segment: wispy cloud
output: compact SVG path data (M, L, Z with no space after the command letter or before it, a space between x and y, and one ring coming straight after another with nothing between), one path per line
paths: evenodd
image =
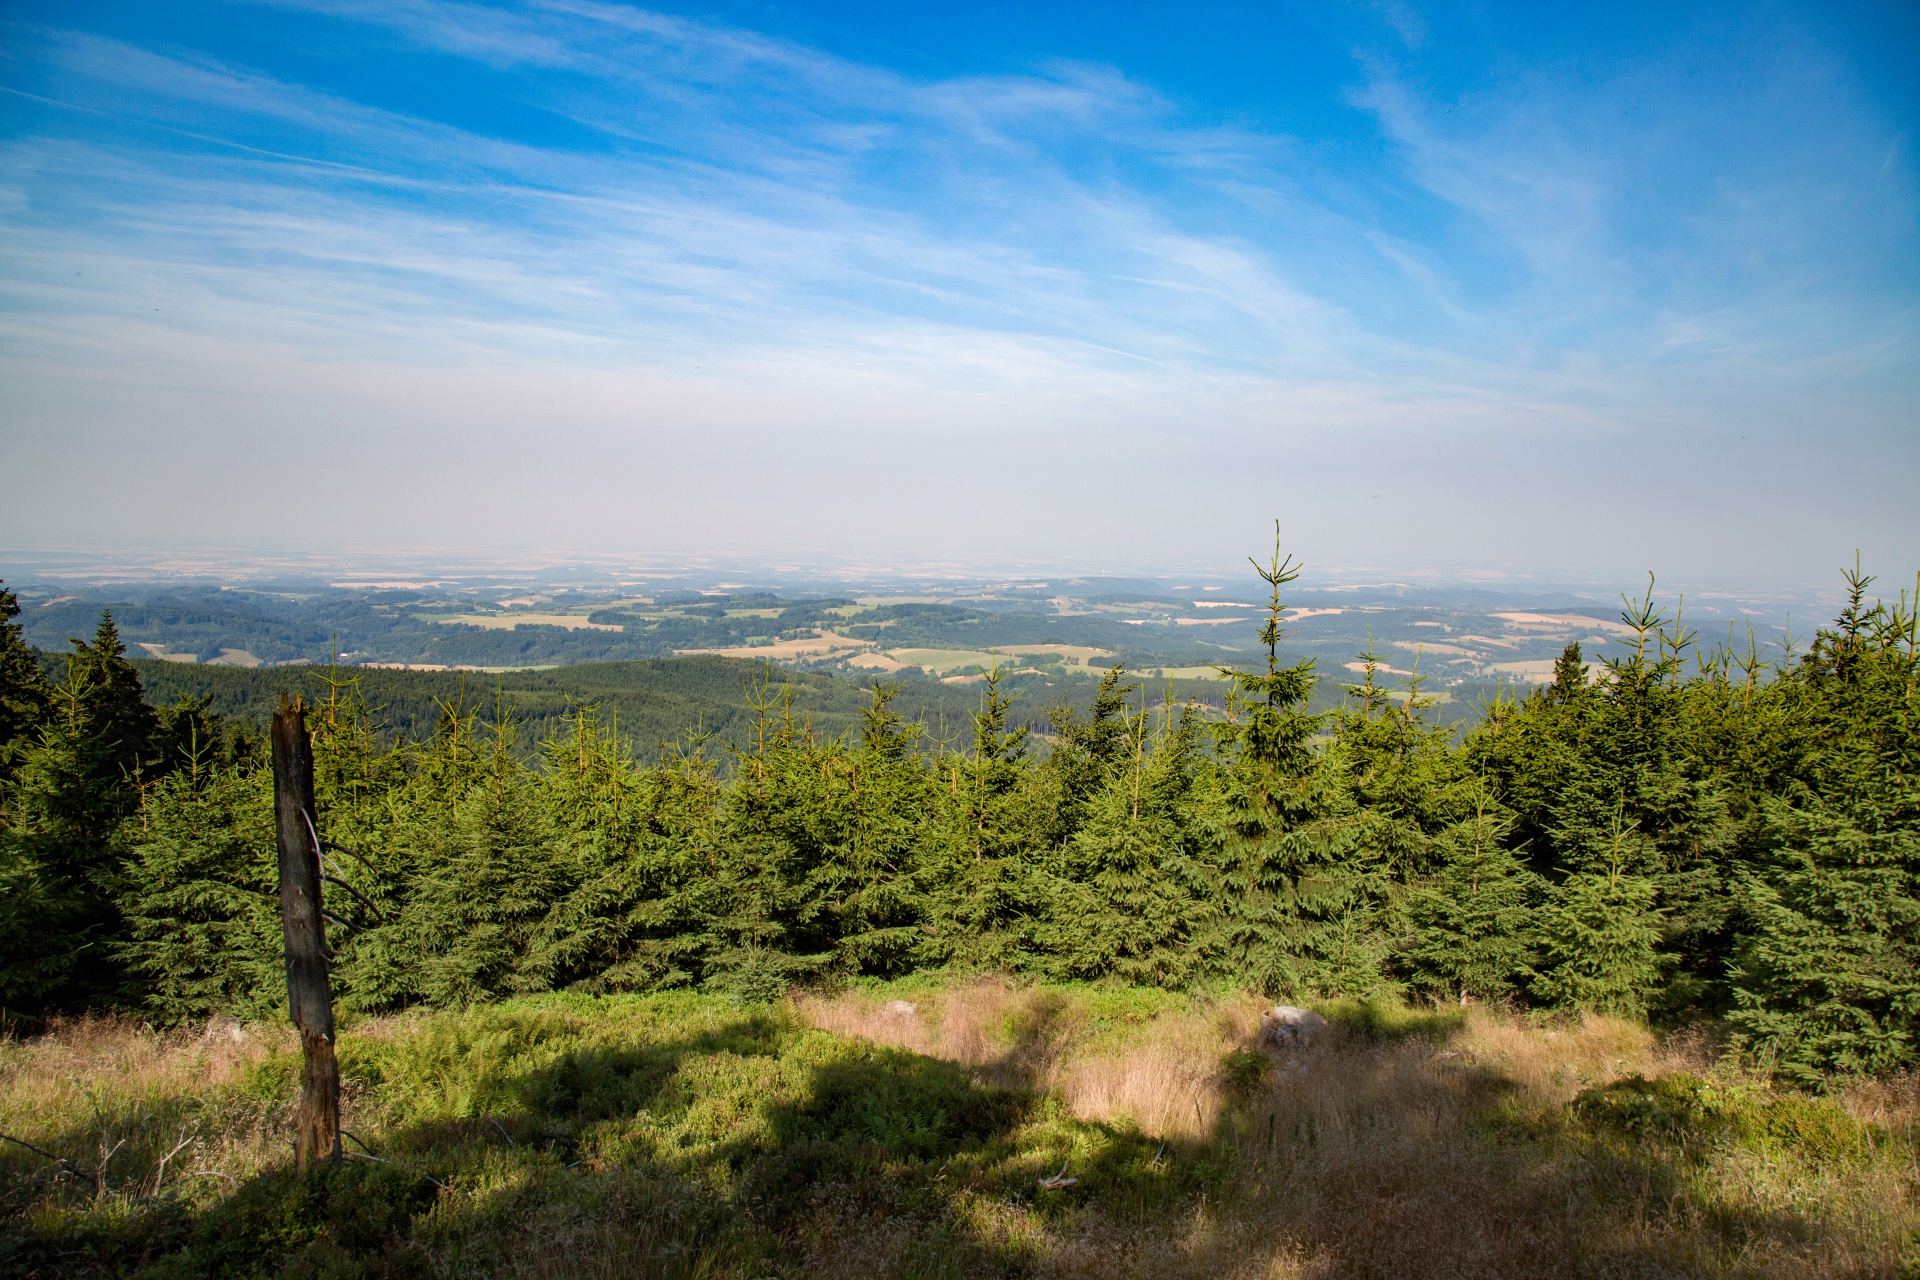
M711 484L727 463L670 441L720 424L778 444L775 481L814 492L860 447L912 440L907 469L940 476L944 447L971 439L1086 469L1051 528L1137 537L1137 522L1098 505L1132 486L1218 492L1255 515L1283 500L1331 522L1358 485L1390 490L1400 516L1352 533L1375 559L1468 488L1554 474L1606 440L1661 443L1703 464L1749 433L1777 446L1814 407L1912 479L1917 447L1895 416L1916 390L1912 166L1869 106L1820 90L1845 79L1821 54L1782 54L1720 101L1685 74L1687 51L1606 70L1552 65L1462 94L1421 87L1433 27L1397 5L1388 16L1401 42L1357 58L1351 105L1376 124L1385 151L1366 159L1251 126L1202 121L1120 68L1061 62L1020 74L931 77L853 61L775 37L614 4L555 2L510 8L415 2L284 6L442 77L450 95L354 92L350 83L112 33L17 25L14 88L36 96L0 140L0 349L15 380L9 434L63 430L104 442L129 408L72 386L200 370L193 397L230 386L232 405L296 382L349 418L403 432L428 388L488 456L521 458L523 484L564 491L563 453L620 437L680 468L681 485ZM1512 549L1486 512L1458 519L1430 555L1457 563ZM1021 511L1062 485L1014 456L1003 505ZM1848 457L1803 467L1803 491L1844 488ZM676 501L633 527L647 538L698 515ZM1248 519L1198 510L1194 546ZM1759 137L1798 103L1819 107L1784 136ZM620 520L576 515L581 538L606 539ZM1541 544L1539 557L1568 556L1582 541L1571 532ZM797 504L758 489L743 505L784 512ZM1592 469L1629 485L1633 467L1615 459ZM1608 505L1591 492L1575 500L1591 520ZM1553 506L1523 497L1517 520ZM1729 493L1702 503L1725 520Z

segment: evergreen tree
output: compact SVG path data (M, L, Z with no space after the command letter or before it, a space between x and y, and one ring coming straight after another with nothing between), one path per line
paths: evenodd
M1090 805L1106 783L1125 750L1127 737L1125 717L1128 696L1139 686L1127 680L1125 663L1120 661L1106 671L1096 689L1088 715L1083 718L1064 702L1048 710L1055 746L1038 768L1036 815L1041 824L1034 837L1043 848L1060 848L1081 828Z
M1413 986L1465 1002L1469 999L1500 1000L1517 995L1534 958L1533 913L1539 894L1539 881L1502 842L1511 823L1484 794L1474 814L1444 835L1447 859L1443 870L1411 892L1408 914L1413 939L1400 958Z
M37 841L25 838L10 787L19 759L37 739L52 711L53 694L33 650L24 643L22 627L14 621L22 612L14 593L0 588L0 1002L15 1007L35 1005L57 986L68 965L63 948L47 945L62 912L63 887L42 863Z
M1032 918L1040 906L1038 868L1022 839L1028 828L1023 785L1030 775L1028 730L1008 727L1010 700L1001 690L1002 673L997 665L987 673L981 708L974 716L972 751L945 755L935 763L947 786L946 805L925 849L922 876L927 888L928 937L922 948L925 959L973 966L1021 967L1027 963L1033 949Z
M641 776L622 753L612 726L602 724L590 707L578 710L571 735L546 744L547 796L556 809L572 872L572 887L550 912L541 936L557 983L589 991L639 991L684 985L699 979L706 942L702 930L715 908L714 875L722 842L715 835L723 792L701 738Z
M840 739L823 740L793 714L792 685L772 686L770 666L749 697L760 717L752 751L737 754L736 785L717 813L710 906L701 942L705 986L764 999L836 965L835 945L855 886L849 861L870 851L859 849L856 780L861 763ZM884 702L867 720L874 747L883 757L892 750Z
M968 747L927 747L881 686L856 733L817 735L769 669L748 694L760 712L751 746L715 763L702 740L641 768L591 707L524 763L503 697L489 729L459 695L427 741L384 745L351 673L303 673L326 687L311 716L329 934L343 1007L372 1010L556 989L606 991L697 984L761 998L826 973L899 973L917 964L992 966L1178 987L1211 976L1278 994L1390 992L1401 982L1448 999L1506 999L1631 1015L1722 1010L1746 1046L1805 1084L1915 1062L1920 960L1920 630L1912 603L1873 604L1856 569L1842 615L1804 655L1768 662L1754 644L1704 653L1644 595L1622 612L1632 642L1594 682L1569 644L1547 689L1497 703L1462 745L1431 720L1419 676L1390 691L1370 641L1344 710L1312 716L1313 664L1283 662L1284 588L1299 572L1276 551L1259 575L1271 588L1263 670L1240 672L1212 753L1197 748L1197 717L1129 709L1124 669L1108 671L1086 715L1055 711L1049 752L1013 726L1002 672L990 673ZM201 699L150 710L111 623L72 651L63 683L36 685L11 598L0 592L0 747L0 999L12 1008L135 1006L157 1022L278 1009L283 996L270 783L260 755Z
M15 757L34 737L51 712L53 693L34 651L23 640L23 627L14 621L22 612L16 596L0 583L0 824L5 820L5 784L12 775Z
M1662 960L1656 949L1662 937L1662 911L1656 906L1657 890L1652 879L1626 869L1626 843L1632 832L1615 813L1613 864L1604 872L1578 871L1551 890L1540 928L1542 963L1533 976L1533 989L1546 1003L1565 1009L1635 1017L1644 1016L1661 977Z
M1736 832L1725 787L1695 749L1702 688L1683 679L1682 661L1694 637L1654 604L1652 581L1641 599L1623 598L1622 624L1632 633L1631 651L1608 659L1605 679L1586 684L1571 647L1561 656L1556 684L1491 717L1469 742L1468 757L1517 815L1512 845L1528 850L1534 871L1564 886L1580 875L1581 892L1625 877L1640 881L1659 903L1659 969L1669 980L1656 994L1660 1008L1714 1007L1725 1001L1724 970L1731 915L1728 881Z
M1762 802L1760 853L1740 878L1746 925L1737 948L1731 979L1737 1005L1728 1018L1749 1044L1805 1084L1817 1083L1825 1073L1881 1071L1915 1061L1920 1000L1920 695L1920 602L1867 606L1863 599L1871 578L1849 573L1849 601L1835 628L1818 636L1812 652L1782 681L1807 703L1804 731L1816 747L1805 759L1803 775Z
M247 775L233 769L210 769L198 777L183 769L160 783L150 800L148 828L128 853L120 879L127 936L118 949L119 958L141 982L143 1012L161 1023L181 1023L223 1012L264 1019L282 1013L286 997L271 775L266 769Z
M1269 993L1349 990L1357 980L1365 991L1384 981L1377 966L1368 968L1370 930L1356 929L1350 908L1363 904L1365 893L1345 866L1353 835L1345 818L1350 798L1310 744L1323 719L1305 711L1315 683L1312 659L1282 666L1277 648L1285 635L1283 587L1299 578L1300 567L1281 555L1277 522L1275 551L1269 565L1251 562L1271 594L1261 640L1266 651L1264 672L1219 668L1235 688L1227 722L1217 727L1217 742L1226 766L1213 774L1207 818L1211 863L1219 868L1220 917L1213 946L1231 972Z
M450 710L438 738L426 748L413 784L430 779L435 792L412 805L409 820L393 836L410 851L399 909L376 916L336 895L329 899L331 937L349 990L348 1006L372 1007L415 1000L455 1005L552 988L551 951L539 943L554 902L567 893L550 812L542 804L533 780L512 756L512 721L496 723L490 752L475 751L472 719Z
M863 720L860 748L847 760L842 791L845 813L820 878L822 892L831 899L831 929L843 968L851 972L891 974L910 968L920 935L922 889L915 864L915 852L928 837L927 815L934 809L934 784L916 750L921 728L904 724L890 706L898 686L876 685Z
M1363 683L1346 689L1351 702L1335 716L1327 766L1340 776L1354 812L1348 822L1352 847L1348 860L1355 874L1371 881L1376 894L1386 884L1405 883L1431 872L1443 857L1440 834L1485 807L1484 785L1467 771L1459 755L1451 750L1449 732L1424 717L1437 700L1423 693L1416 655L1414 669L1398 699L1378 684L1379 659L1370 645L1360 657Z
M128 660L110 611L104 611L92 643L73 639L66 684L81 695L87 735L100 755L100 765L107 781L132 789L136 796L144 785L156 780L167 764L160 752L160 721L157 712L146 702L137 671Z
M114 840L121 822L138 809L160 763L153 754L159 719L143 699L137 674L126 660L110 615L104 614L93 644L75 639L64 682L53 691L51 708L38 733L12 754L13 776L6 788L7 812L0 875L10 887L9 936L0 946L0 967L10 1000L29 1007L47 1003L77 1007L114 999L123 982L113 953L120 930L116 896Z
M1588 677L1580 644L1576 641L1569 643L1555 663L1553 681L1542 693L1547 701L1564 704L1574 701L1588 692Z
M1079 977L1110 977L1131 983L1178 987L1198 976L1205 959L1195 941L1206 933L1211 911L1193 848L1196 838L1191 811L1194 764L1194 727L1188 715L1164 725L1149 745L1145 708L1128 723L1135 748L1130 759L1115 760L1086 818L1057 862L1049 919L1038 932L1066 974Z

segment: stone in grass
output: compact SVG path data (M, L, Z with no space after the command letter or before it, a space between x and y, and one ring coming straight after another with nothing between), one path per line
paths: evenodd
M884 1014L891 1017L911 1018L917 1015L917 1006L911 1002L897 999L887 1002L883 1009Z
M1263 1012L1260 1019L1258 1042L1261 1046L1281 1050L1307 1048L1329 1025L1322 1016L1309 1009L1290 1006L1276 1006Z
M243 1044L249 1039L249 1035L243 1023L236 1017L222 1014L210 1018L202 1039L210 1045L236 1045Z

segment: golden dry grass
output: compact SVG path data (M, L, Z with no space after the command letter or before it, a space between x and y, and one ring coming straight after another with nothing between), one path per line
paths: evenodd
M778 1254L801 1275L827 1277L959 1276L1272 1278L1641 1276L1910 1277L1920 1223L1910 1137L1920 1113L1920 1080L1911 1075L1852 1085L1833 1100L1878 1135L1863 1153L1839 1156L1788 1146L1725 1143L1706 1151L1613 1140L1578 1121L1580 1093L1629 1079L1699 1078L1729 1097L1778 1098L1701 1034L1660 1035L1617 1019L1534 1021L1499 1010L1343 1012L1319 1046L1293 1055L1249 1053L1262 1002L1243 996L1193 997L1028 986L990 977L939 987L882 988L794 999L784 1019L961 1066L981 1084L1045 1095L1022 1149L1054 1149L1084 1181L1064 1199L1008 1195L1006 1182L954 1188L935 1208L871 1184L823 1185ZM33 1041L0 1041L0 1130L73 1159L65 1189L30 1214L111 1217L163 1192L207 1206L250 1177L285 1163L285 1098L259 1089L262 1071L292 1047L284 1030L157 1033L136 1023L94 1018L61 1023ZM534 1277L654 1274L660 1258L682 1249L689 1274L759 1276L769 1254L715 1221L695 1193L615 1167L563 1197L540 1199L487 1227L499 1240L487 1273ZM1156 1165L1198 1190L1171 1195L1102 1184L1087 1125L1146 1135ZM418 1014L360 1023L351 1038L400 1046L429 1033L439 1015ZM372 1126L388 1100L349 1093L347 1111ZM513 1185L537 1188L558 1174L527 1168Z
M286 1107L282 1100L236 1095L232 1088L277 1050L284 1052L296 1042L289 1031L224 1022L212 1029L163 1033L121 1018L91 1016L54 1022L47 1033L30 1041L0 1040L0 1131L61 1157L62 1165L31 1155L23 1161L35 1176L53 1179L48 1213L72 1202L58 1182L91 1185L94 1213L123 1213L138 1200L168 1192L203 1201L220 1191L213 1183L236 1185L284 1155Z
M1637 1151L1595 1150L1569 1133L1569 1105L1582 1090L1683 1072L1735 1090L1765 1088L1696 1032L1657 1036L1641 1025L1604 1017L1539 1023L1498 1009L1472 1008L1443 1033L1384 1037L1336 1027L1315 1050L1270 1058L1258 1084L1240 1087L1222 1062L1251 1045L1261 1003L1244 997L1199 1002L1114 1031L1057 1008L1057 995L989 980L912 996L915 1013L888 1012L885 992L805 1000L801 1011L814 1026L947 1059L972 1069L984 1082L1033 1085L1057 1095L1079 1119L1134 1125L1175 1147L1211 1140L1232 1169L1226 1187L1179 1220L1129 1224L1106 1213L1046 1224L1004 1205L973 1205L973 1232L1030 1256L1037 1275L1068 1277L1601 1276L1910 1276L1920 1226L1911 1143L1887 1149L1881 1159L1830 1163L1785 1150L1762 1155L1734 1146L1696 1164ZM1920 1112L1915 1076L1856 1085L1836 1098L1858 1120L1906 1135Z
M915 996L913 1015L889 1011L893 997L850 993L831 999L801 996L796 1002L805 1019L822 1030L904 1048L969 1068L982 1083L1055 1095L1077 1119L1130 1123L1153 1137L1198 1141L1215 1130L1224 1105L1220 1058L1234 1047L1250 1043L1263 1004L1247 996L1196 1008L1167 1010L1136 1026L1101 1027L1091 1011L1047 989L1023 989L1002 979L977 979L940 992Z

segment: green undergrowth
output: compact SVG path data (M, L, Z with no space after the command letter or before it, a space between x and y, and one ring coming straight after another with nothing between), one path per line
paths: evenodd
M1398 1002L1375 999L1339 999L1318 1004L1316 1008L1332 1025L1352 1035L1374 1040L1416 1039L1439 1042L1459 1032L1466 1024L1464 1012L1446 1008L1414 1007Z
M1564 1107L1510 1095L1490 1113L1489 1137L1527 1155L1523 1162L1561 1168L1569 1186L1568 1211L1584 1220L1584 1235L1601 1236L1624 1219L1664 1232L1669 1248L1662 1262L1676 1274L1765 1274L1749 1255L1814 1247L1818 1241L1839 1236L1883 1240L1906 1232L1912 1245L1893 1268L1859 1273L1920 1277L1920 1234L1911 1232L1913 1196L1920 1189L1909 1135L1860 1120L1831 1098L1784 1093L1744 1078L1726 1081L1679 1072L1651 1078L1639 1074L1582 1090Z
M1819 1166L1857 1165L1884 1151L1905 1159L1910 1155L1905 1136L1859 1120L1836 1103L1822 1098L1775 1094L1752 1084L1719 1085L1684 1072L1651 1079L1636 1075L1577 1095L1570 1113L1585 1138L1598 1145L1626 1151L1651 1149L1701 1163L1726 1150L1738 1150L1765 1158L1804 1162Z
M951 976L860 983L844 1013L915 1000L921 1032L937 1040L945 1018L969 1017L986 1042L978 1068L816 1029L803 1003L757 1004L691 991L619 996L556 995L348 1022L339 1045L350 1158L303 1177L292 1171L285 1119L298 1085L298 1051L249 1042L224 1074L196 1067L226 1051L121 1025L120 1063L0 1040L0 1127L66 1163L10 1145L0 1151L0 1276L251 1277L639 1276L760 1278L819 1274L819 1259L886 1255L873 1276L1018 1276L1056 1272L1060 1242L1105 1242L1121 1275L1170 1274L1143 1250L1188 1231L1273 1249L1289 1241L1353 1261L1325 1274L1495 1275L1528 1256L1590 1257L1592 1274L1892 1274L1916 1216L1910 1135L1861 1122L1837 1100L1786 1093L1734 1075L1631 1075L1575 1094L1527 1089L1499 1066L1488 1031L1557 1046L1582 1071L1652 1039L1629 1024L1610 1023L1581 1050L1579 1023L1550 1027L1378 1001L1316 1004L1332 1027L1312 1066L1214 1035L1235 1012L1216 997L1105 985L1027 985ZM1202 1140L1151 1137L1128 1123L1079 1119L1047 1088L1041 1043L1097 1063L1141 1047L1149 1070L1171 1042L1212 1061L1221 1109ZM1401 1206L1458 1227L1420 1266L1369 1270L1405 1232ZM36 1051L52 1062L44 1107L22 1085L21 1064ZM1505 1262L1466 1264L1509 1230L1519 1233ZM167 1173L161 1158L184 1135L196 1139ZM1201 1251L1178 1274L1217 1274ZM173 1068L138 1068L171 1052Z
M414 1275L492 1272L535 1247L541 1233L617 1232L611 1250L648 1275L790 1272L794 1245L823 1201L864 1203L874 1212L940 1229L963 1200L1021 1205L1040 1221L1074 1212L1095 1196L1150 1214L1202 1189L1219 1176L1204 1150L1171 1151L1127 1127L1079 1122L1046 1094L985 1086L954 1064L811 1029L785 1009L689 993L628 997L553 996L365 1023L339 1041L350 1159L303 1180L281 1161L247 1179L200 1178L134 1204L76 1183L9 1227L0 1268L13 1275L85 1274L190 1277ZM285 1100L297 1090L297 1057L279 1052L216 1094ZM112 1123L158 1134L186 1112L222 1106L212 1094L197 1100L149 1098ZM38 1189L29 1154L4 1156L17 1200ZM1038 1180L1066 1168L1074 1184L1042 1190ZM50 1150L79 1147L80 1134L53 1134ZM1125 1010L1127 1000L1094 997L1090 1009Z

